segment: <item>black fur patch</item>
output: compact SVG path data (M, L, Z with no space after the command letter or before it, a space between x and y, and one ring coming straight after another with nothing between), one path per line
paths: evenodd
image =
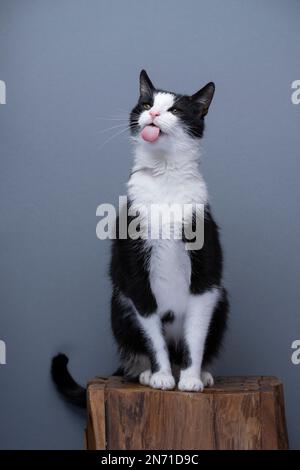
M171 311L169 311L165 313L161 319L161 321L163 324L168 323L173 323L174 319L174 313Z
M193 294L200 294L211 288L213 286L219 286L221 282L223 263L223 257L219 237L219 229L211 214L210 208L208 205L205 210L204 227L204 242L203 247L199 250L187 250L190 257L192 269L190 291ZM193 225L196 223L195 218L193 220Z

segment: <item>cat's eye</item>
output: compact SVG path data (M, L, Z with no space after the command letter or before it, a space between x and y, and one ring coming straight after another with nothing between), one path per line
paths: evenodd
M145 103L144 105L143 103L143 108L147 110L148 110L152 107L151 106L149 103Z
M176 108L171 108L170 112L173 114L178 114L178 109Z

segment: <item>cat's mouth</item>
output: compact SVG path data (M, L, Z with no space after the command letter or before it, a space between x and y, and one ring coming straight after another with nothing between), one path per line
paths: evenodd
M153 123L152 123L148 125L147 125L142 129L141 136L145 141L153 143L153 142L157 141L161 133L161 129Z

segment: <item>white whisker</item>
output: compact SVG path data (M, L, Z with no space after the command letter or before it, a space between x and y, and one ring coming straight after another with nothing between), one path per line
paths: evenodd
M104 129L100 130L99 132L100 134L111 131L112 130L117 129L122 127L127 128L128 126L128 124L127 123L123 123L121 124L115 125L111 127Z
M111 136L106 140L104 142L99 149L100 150L109 142L115 138L119 136L130 129L130 125L128 126L124 129L123 129L115 134Z

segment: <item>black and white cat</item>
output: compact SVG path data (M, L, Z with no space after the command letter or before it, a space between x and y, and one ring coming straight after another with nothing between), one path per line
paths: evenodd
M217 355L226 326L228 311L227 294L222 285L222 255L217 226L211 214L206 185L199 169L200 143L204 128L204 118L207 113L214 94L214 83L209 83L192 96L180 95L155 88L144 70L140 73L140 94L138 102L130 114L130 127L134 148L134 165L127 185L128 191L129 210L139 213L140 230L143 224L143 210L153 205L188 204L204 204L204 243L201 249L186 249L186 238L118 238L113 243L110 273L113 287L111 310L112 330L118 346L120 357L120 368L118 372L145 385L164 390L173 389L178 375L178 388L183 391L202 391L205 386L213 385L213 378L208 369L213 358ZM67 372L65 356L60 355L53 359L52 375L60 391L71 398L76 395L75 384ZM193 212L189 220L171 220L173 224L194 224L198 214ZM83 393L78 387L77 392Z

